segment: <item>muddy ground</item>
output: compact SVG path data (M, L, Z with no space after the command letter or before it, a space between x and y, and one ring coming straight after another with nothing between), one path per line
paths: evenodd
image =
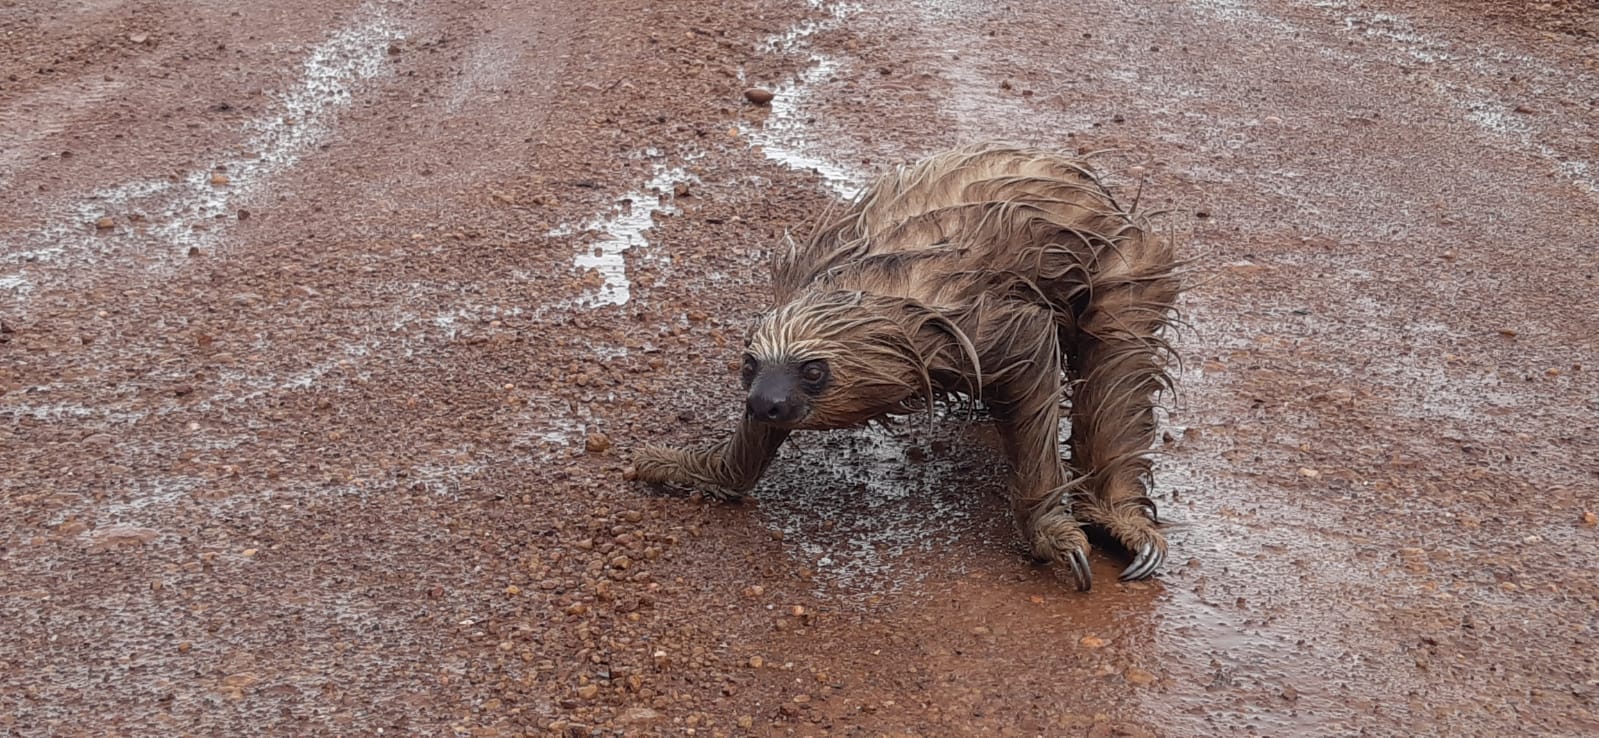
M0 731L9 735L1484 735L1599 734L1598 504L1599 308L1599 12L1582 3L1200 0L1179 3L923 0L846 4L725 0L559 2L4 0L0 13ZM763 306L767 250L875 171L941 146L984 137L1095 152L1110 183L1160 209L1198 263L1156 489L1174 552L1156 581L1118 585L1119 553L1095 552L1096 589L1085 594L1018 554L989 427L966 422L797 437L750 502L729 506L624 481L630 447L705 439L730 427L740 405L733 369L741 330ZM743 101L751 84L777 92L766 109Z

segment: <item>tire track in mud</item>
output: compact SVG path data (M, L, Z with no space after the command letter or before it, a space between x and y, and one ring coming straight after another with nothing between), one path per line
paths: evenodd
M349 24L332 32L306 54L296 82L274 98L270 110L242 126L246 137L237 156L171 177L153 178L100 188L51 209L44 224L31 232L15 233L0 243L0 267L11 271L0 275L0 287L8 287L23 304L38 287L69 284L114 268L148 273L157 278L177 260L191 255L216 252L233 219L247 217L242 208L264 197L274 181L331 136L339 111L351 105L361 84L380 75L392 44L404 39L402 28L380 1L364 5Z

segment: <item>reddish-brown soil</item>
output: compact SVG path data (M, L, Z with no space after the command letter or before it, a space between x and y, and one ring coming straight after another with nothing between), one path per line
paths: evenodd
M297 0L269 3L5 0L0 10L0 732L12 735L1483 735L1599 734L1599 531L1599 302L1599 52L1584 4L1196 1L1182 3L914 0L848 5L750 0L542 3ZM964 421L796 437L750 502L727 506L624 481L627 451L640 443L704 441L729 428L741 404L731 368L746 321L763 307L765 254L867 174L942 146L986 137L1098 152L1109 182L1161 209L1197 263L1156 489L1174 551L1155 581L1118 585L1119 553L1095 552L1096 589L1083 594L1015 548L989 427ZM752 84L778 93L768 108L743 100Z

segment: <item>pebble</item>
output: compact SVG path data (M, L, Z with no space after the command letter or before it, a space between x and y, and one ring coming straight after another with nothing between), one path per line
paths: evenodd
M1599 526L1599 515L1592 511L1585 511L1581 517L1581 522L1584 527L1594 527Z
M578 694L580 698L587 700L592 700L599 694L599 686L595 684L589 684L583 686L578 689Z
M743 93L746 100L753 104L762 106L767 105L772 101L775 96L773 92L764 88L753 87L745 89Z
M1137 667L1129 667L1124 673L1124 678L1131 684L1138 686L1143 686L1151 684L1156 681L1156 676L1150 672Z
M602 453L608 450L611 446L611 442L607 435L600 433L592 433L587 436L585 447L589 453Z
M133 545L142 546L155 540L159 535L158 531L148 528L128 526L114 526L95 530L84 535L92 547L101 549L124 545Z
M1280 125L1282 122L1282 118L1275 116L1268 116L1263 119L1263 122L1269 125Z
M617 722L626 725L648 725L660 722L664 718L661 712L645 707L635 707L625 711L618 716Z
M106 230L114 228L115 222L111 216L102 216L95 221L95 225L97 229Z
M228 176L219 172L215 172L210 175L210 183L215 186L223 186L229 184L230 180Z
M1091 635L1089 636L1085 636L1080 640L1080 644L1087 648L1095 649L1103 647L1107 643L1104 639Z

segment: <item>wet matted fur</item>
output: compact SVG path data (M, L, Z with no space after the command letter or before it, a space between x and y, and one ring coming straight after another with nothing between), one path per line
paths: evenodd
M701 449L640 448L632 457L639 480L706 486L722 496L736 496L753 488L791 431L853 427L876 419L928 410L937 399L960 395L985 404L999 423L1011 467L1010 494L1017 522L1035 557L1060 563L1073 573L1081 590L1091 586L1083 524L1099 526L1136 556L1122 578L1146 578L1164 561L1167 543L1155 524L1155 505L1148 495L1157 396L1169 387L1170 348L1163 338L1180 286L1172 245L1149 227L1144 216L1122 207L1080 159L1047 151L986 144L943 152L880 177L846 210L773 257L774 306L757 323L746 342L744 384L752 392L743 418L733 436ZM1060 416L1065 399L1071 409L1070 472L1059 447Z

